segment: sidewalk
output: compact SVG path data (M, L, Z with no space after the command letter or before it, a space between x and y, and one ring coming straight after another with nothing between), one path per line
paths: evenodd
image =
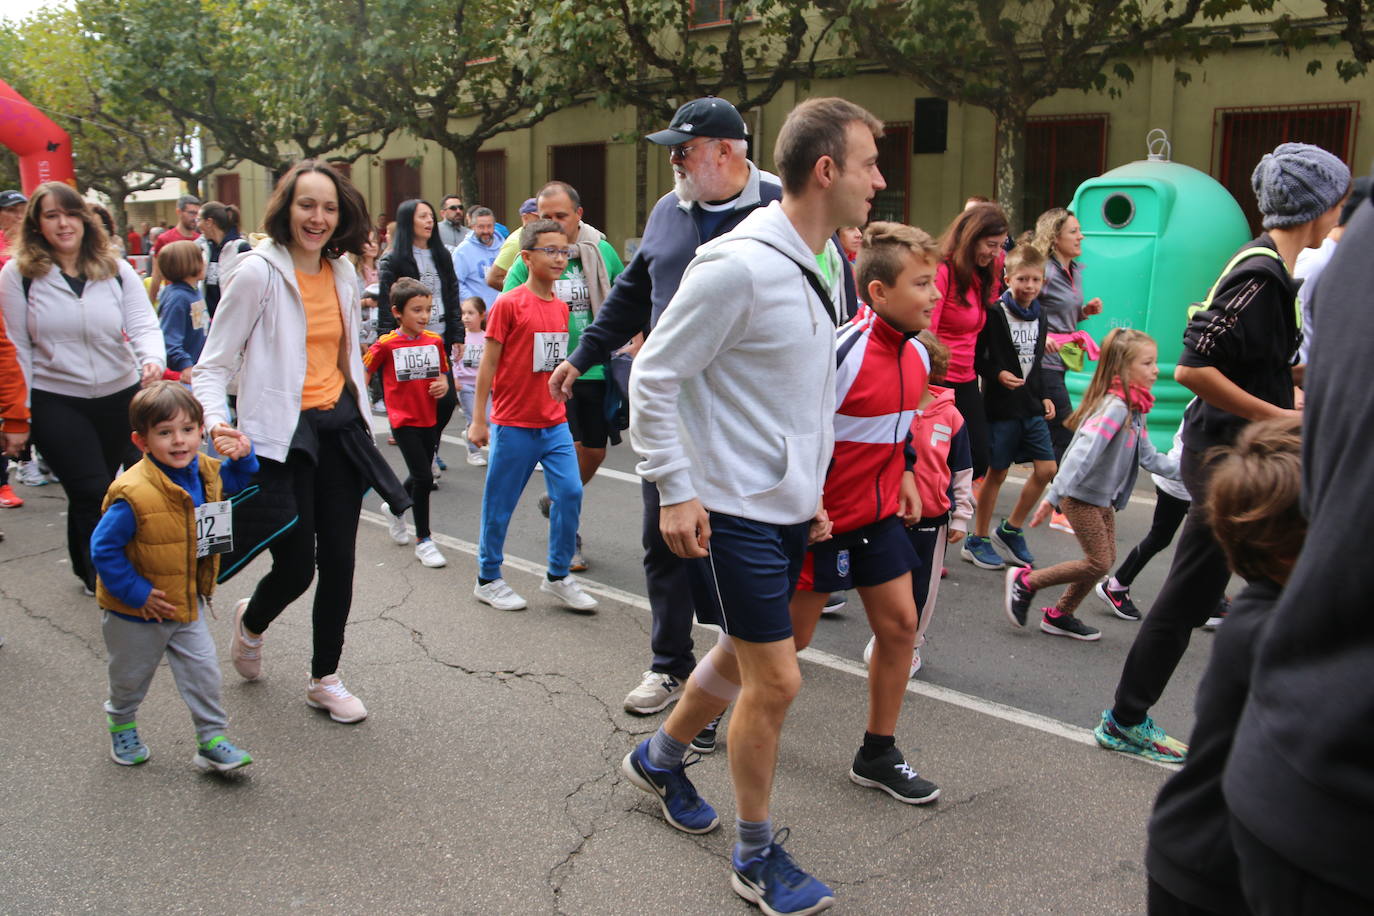
M341 674L372 713L360 726L340 726L304 704L310 638L308 594L269 631L262 680L243 683L228 664L228 613L268 566L260 560L217 593L217 629L232 739L252 752L256 762L234 778L206 777L189 763L195 748L188 715L164 665L139 716L152 759L133 769L112 764L103 725L104 653L96 608L67 568L60 490L26 492L27 506L0 515L7 538L0 552L0 789L6 808L0 840L0 900L14 913L203 912L702 914L755 913L729 889L727 871L734 816L723 751L701 761L689 774L722 816L721 830L695 838L666 827L656 803L618 775L622 755L660 722L625 714L620 701L638 678L650 627L647 612L602 596L599 614L586 618L557 608L528 573L507 567L509 582L531 602L525 613L499 613L471 599L474 558L447 546L448 569L428 571L369 520L361 524L355 600ZM898 743L943 791L937 804L914 809L848 782L847 770L862 730L867 688L854 675L804 662L805 686L787 721L775 794L774 823L794 829L789 850L838 893L835 913L1119 914L1144 912L1143 827L1166 770L922 696L909 696Z

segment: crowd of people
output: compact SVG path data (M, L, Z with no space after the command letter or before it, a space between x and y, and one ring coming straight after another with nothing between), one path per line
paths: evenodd
M20 484L59 483L67 497L67 550L80 587L99 606L108 660L106 720L113 762L132 767L150 758L136 713L164 656L196 726L196 767L226 773L253 761L230 740L208 607L216 587L265 551L272 563L230 616L230 664L244 680L262 676L271 624L314 584L307 704L346 724L369 715L340 677L364 494L377 493L397 544L411 544L422 567L445 568L430 514L442 433L461 405L467 463L484 469L474 601L508 612L528 605L502 575L506 533L536 464L543 468L549 556L540 589L578 614L598 606L574 575L590 566L578 527L586 488L624 429L639 460L652 662L623 704L638 716L671 710L653 734L626 752L620 773L656 799L669 826L692 834L716 830L721 818L685 774L698 755L715 751L723 715L736 815L730 886L769 915L817 913L835 902L834 891L793 859L769 803L787 710L802 688L799 660L833 594L854 590L869 620L867 715L847 778L910 805L935 803L941 791L897 745L896 727L935 609L947 546L980 570L1002 570L1007 621L1026 627L1037 592L1066 586L1038 618L1041 632L1091 643L1101 634L1075 613L1094 592L1119 618L1142 622L1095 737L1102 747L1182 766L1162 789L1147 833L1150 913L1332 913L1369 911L1359 840L1372 811L1364 663L1372 653L1358 595L1331 566L1366 502L1362 457L1341 447L1370 409L1348 386L1361 335L1374 229L1367 182L1322 148L1288 142L1262 158L1251 178L1266 231L1239 251L1188 315L1176 380L1194 394L1169 454L1156 451L1146 430L1159 371L1157 343L1141 330L1117 327L1095 342L1079 325L1112 304L1083 294L1083 232L1073 212L1055 207L1014 243L1002 208L974 198L940 235L868 217L884 179L877 164L882 122L846 99L813 98L796 106L778 131L772 175L751 162L744 118L724 99L688 101L648 142L667 151L675 186L656 203L629 264L584 216L576 187L554 179L523 203L515 232L459 196L403 202L381 232L350 181L319 160L297 162L276 183L258 237L242 236L237 207L183 196L176 224L157 235L148 284L122 258L98 212L65 183L0 193L0 422L0 507L22 506L2 462L20 460ZM1200 690L1191 742L1169 736L1149 716L1197 626L1218 622L1232 573L1247 583L1230 604ZM1139 467L1153 472L1158 501L1150 533L1116 570L1115 516L1135 490ZM1147 615L1131 602L1130 583L1183 525L1165 585ZM1045 521L1075 536L1083 558L1039 568L1025 535ZM378 447L369 418L380 407L407 473L401 482ZM1012 465L1031 465L1011 512L996 522L997 497ZM1064 376L1096 361L1076 406ZM718 630L716 643L697 657L693 624Z

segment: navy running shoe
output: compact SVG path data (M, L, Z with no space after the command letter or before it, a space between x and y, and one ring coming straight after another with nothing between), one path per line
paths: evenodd
M685 763L669 769L661 769L652 765L648 757L649 739L645 739L624 757L620 768L631 784L657 797L667 822L679 830L694 834L708 833L718 827L719 819L715 811L697 792L685 773ZM697 755L691 762L699 760Z
M960 553L963 559L982 569L999 570L1004 568L1005 563L994 547L989 539L970 534L964 540Z
M1035 559L1029 550L1024 537L1024 529L1013 527L1005 520L991 532L991 540L1001 547L1007 554L1007 564L1025 567L1032 567Z
M790 832L787 827L776 832L768 849L759 856L741 864L732 854L733 870L731 880L732 888L744 899L759 906L762 911L770 916L804 916L828 909L834 903L834 892L829 887L801 869L782 846Z
M1018 627L1024 627L1027 619L1030 604L1037 592L1028 585L1029 569L1013 567L1007 570L1005 582L1004 599L1004 609L1011 622Z

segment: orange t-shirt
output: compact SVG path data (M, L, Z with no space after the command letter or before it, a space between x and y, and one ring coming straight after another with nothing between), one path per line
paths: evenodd
M296 277L302 296L307 327L306 340L307 365L301 404L302 409L329 408L337 402L345 380L339 365L344 333L343 321L334 281L332 266L328 260L322 260L320 273L312 275L296 271Z

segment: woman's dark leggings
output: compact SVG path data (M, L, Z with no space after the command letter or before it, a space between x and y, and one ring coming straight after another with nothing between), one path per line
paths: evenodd
M1132 549L1116 572L1114 577L1122 587L1129 586L1150 560L1169 545L1188 512L1191 501L1172 496L1156 486L1155 490L1157 499L1150 530L1138 545Z
M978 385L977 378L966 382L948 383L954 392L956 407L964 420L965 428L968 432L974 480L986 475L989 457L988 430L983 400Z
M70 397L37 390L31 392L31 440L60 481L68 500L67 529L69 556L74 574L90 589L94 590L96 575L90 556L90 538L100 518L102 503L120 465L131 466L142 457L131 441L128 411L130 402L141 386L135 385L108 396L97 398Z
M1187 648L1194 628L1201 626L1215 610L1231 577L1225 555L1212 533L1205 509L1205 500L1213 467L1205 462L1202 455L1185 447L1181 461L1181 476L1192 499L1174 554L1169 573L1153 605L1144 617L1124 663L1111 713L1120 725L1130 727L1142 722L1163 692Z
M432 478L432 463L440 434L439 427L417 427L404 426L393 428L392 432L409 472L404 485L413 502L411 511L415 526L417 541L431 537L429 508Z
M301 451L291 451L286 464L297 506L298 523L269 547L273 562L270 570L257 585L242 620L249 632L260 633L311 585L317 568L320 575L313 602L313 638L312 677L319 678L335 673L342 650L352 596L357 531L365 485L354 465L347 459L335 433L320 434L318 467ZM264 466L272 462L259 458Z

